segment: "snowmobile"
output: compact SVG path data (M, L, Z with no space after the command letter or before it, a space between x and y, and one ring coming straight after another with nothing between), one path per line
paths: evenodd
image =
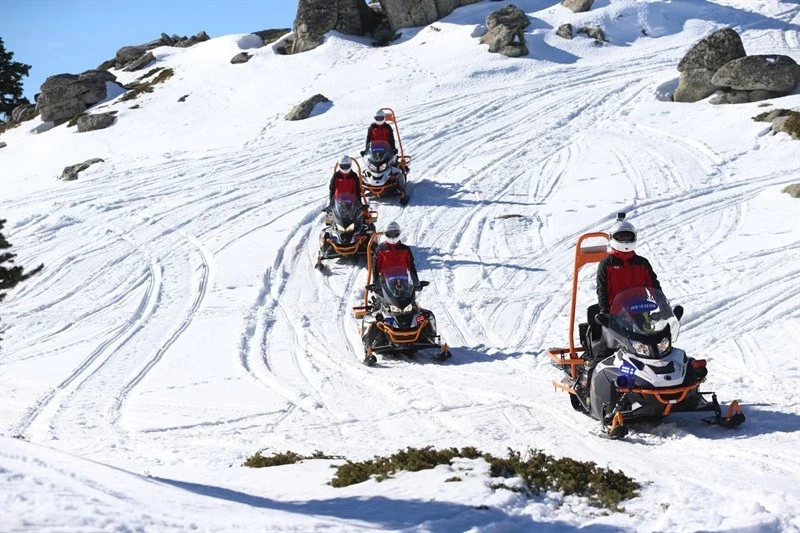
M555 386L570 393L571 407L600 421L608 438L623 439L628 433L626 422L641 420L657 421L674 412L712 411L714 416L702 419L707 423L716 424L729 428L740 425L746 420L737 401L730 402L724 417L715 393L698 391L708 374L706 360L689 357L684 350L672 346L678 337L683 308L679 306L672 307L661 291L653 288L639 287L623 291L614 298L609 314L599 314L597 304L588 307L587 322L578 324L580 347L575 346L574 332L578 274L582 265L598 262L606 257L609 237L606 233L598 232L581 235L576 246L569 334L570 348L552 348L548 352L555 365L567 374L560 380L553 380ZM601 244L584 246L584 242L591 239Z
M368 149L362 154L365 159L365 168L362 182L366 190L375 197L381 197L386 195L395 194L400 195L400 205L407 205L409 199L406 188L411 156L405 155L394 112L389 108L382 108L387 122L392 124L395 132L400 153L395 157L388 143L384 141L377 141L369 143Z
M334 198L334 203L326 212L324 223L325 227L320 231L318 256L315 268L321 271L325 269L322 261L334 258L353 257L365 254L370 238L376 232L375 222L377 218L377 212L370 210L366 198L362 195L360 203L356 195L351 193L337 193ZM333 168L336 171L338 164Z
M377 353L384 357L401 355L414 356L419 350L436 349L435 358L440 361L449 359L452 355L447 344L442 344L436 328L436 319L431 311L421 308L416 301L416 293L429 285L428 281L421 281L415 286L410 271L403 267L390 267L381 272L378 280L371 280L372 260L372 246L381 233L376 233L370 241L368 257L368 275L363 306L354 307L354 316L361 320L360 333L365 346L365 355L364 364L371 366L377 362Z

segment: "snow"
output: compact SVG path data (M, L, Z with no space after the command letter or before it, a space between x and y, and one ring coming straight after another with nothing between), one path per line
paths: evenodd
M372 48L369 39L330 33L321 48L286 57L242 34L219 37L186 49L158 48L154 65L175 69L175 76L133 101L121 102L117 94L94 109L118 111L114 127L85 134L32 120L2 135L0 194L6 234L21 265L46 268L11 292L2 304L3 337L0 368L0 531L235 531L382 530L405 531L800 531L800 203L780 191L800 178L800 144L751 118L770 108L800 109L800 93L761 103L724 106L667 103L662 94L675 84L677 61L696 41L722 26L738 29L748 53L781 53L800 61L798 4L779 0L604 0L587 13L574 14L548 0L515 1L533 20L526 34L531 55L516 60L488 53L477 41L486 16L506 2L483 2L462 8L429 27L406 29L390 47ZM738 398L748 419L731 431L703 425L694 415L672 415L661 425L636 428L624 442L600 439L597 422L572 410L566 393L554 392L547 347L566 345L573 249L579 234L606 229L622 209L640 230L639 252L651 261L670 300L687 308L678 346L710 362L707 385L724 403ZM384 105L397 111L404 146L411 155L411 203L376 202L380 227L396 219L413 249L421 277L432 282L420 295L455 354L447 364L385 360L366 368L351 307L362 298L364 267L342 264L323 277L313 267L330 172L341 153L357 154L374 110ZM529 498L493 485L481 459L341 488L330 487L332 459L265 469L243 468L242 461L259 450L340 455L355 460L426 445L449 447L473 446L495 454L531 448L619 469L642 483L641 496L623 503L624 512L606 512L581 499L552 494ZM610 42L599 46L581 34L569 42L554 35L556 26L602 24ZM333 102L307 121L283 121L290 107L319 92ZM94 157L104 158L70 183L55 179L64 167ZM593 268L581 272L580 308L593 302ZM231 65L229 59L245 48L254 56L247 64ZM115 72L122 84L144 74Z

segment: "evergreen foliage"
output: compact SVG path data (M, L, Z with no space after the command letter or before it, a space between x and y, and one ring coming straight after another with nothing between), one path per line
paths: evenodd
M23 266L9 266L5 263L9 264L14 263L15 254L5 251L12 246L3 235L2 230L6 221L5 219L0 219L0 302L2 302L7 293L3 290L14 288L16 285L34 275L43 269L43 265L40 265L31 271L25 272Z
M14 53L6 50L2 37L0 37L0 115L5 115L8 120L13 109L20 105L31 103L23 96L22 78L29 75L30 66L13 60Z

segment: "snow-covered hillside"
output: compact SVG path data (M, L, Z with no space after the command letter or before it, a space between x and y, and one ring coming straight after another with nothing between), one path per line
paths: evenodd
M509 2L483 2L462 8L430 27L408 29L388 48L372 48L368 40L330 33L321 48L289 57L258 47L247 64L232 65L229 58L253 43L245 34L219 37L187 49L156 48L157 65L173 68L176 75L135 101L112 100L97 107L118 112L116 125L80 135L66 124L49 130L36 119L1 135L0 195L6 235L24 266L46 265L44 271L22 284L1 304L4 332L0 357L0 531L309 531L561 531L591 527L591 531L799 531L800 521L800 203L780 190L800 180L800 143L751 118L768 108L800 108L800 93L760 104L725 105L664 103L656 93L677 78L677 62L696 41L727 25L740 32L748 54L781 53L800 61L800 5L788 0L597 0L589 13L573 14L550 0L517 0L533 22L525 34L531 54L518 60L488 53L477 41L485 16ZM673 415L661 425L638 428L624 442L601 439L597 422L572 410L567 393L554 392L548 347L566 344L574 243L583 232L607 230L618 211L625 211L640 230L639 252L651 261L670 300L686 307L679 346L710 361L707 387L725 401L739 399L748 422L731 431L705 425L694 415ZM431 282L419 302L433 311L454 355L446 364L387 359L368 369L350 308L363 296L364 266L334 263L328 277L313 269L330 173L340 154L358 155L374 110L387 105L397 112L405 149L412 155L409 206L376 201L380 227L396 219L413 249L421 278ZM495 490L481 461L462 483L445 483L457 465L337 489L330 486L332 460L253 470L239 465L257 450L323 452L361 460L409 446L474 447L497 454L532 448L621 470L642 484L641 495L613 514L553 493L530 499L504 489ZM598 47L582 35L568 42L553 32L563 22L603 24L609 43ZM283 121L290 107L318 92L334 104L304 122ZM62 168L95 157L105 159L69 183L56 180ZM594 301L593 268L583 270L580 306ZM116 73L124 83L141 73Z

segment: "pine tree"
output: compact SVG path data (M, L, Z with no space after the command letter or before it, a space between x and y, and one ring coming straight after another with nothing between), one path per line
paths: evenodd
M6 239L2 232L3 227L6 221L5 219L0 219L0 301L1 303L7 294L2 290L14 288L16 285L37 273L43 269L43 264L36 267L33 271L25 272L23 266L5 266L5 263L13 263L16 255L10 252L4 251L12 246Z
M6 50L3 40L0 36L0 115L4 115L9 119L13 109L20 105L31 103L27 99L23 97L22 78L29 75L29 71L32 66L17 62L12 60L14 53Z

